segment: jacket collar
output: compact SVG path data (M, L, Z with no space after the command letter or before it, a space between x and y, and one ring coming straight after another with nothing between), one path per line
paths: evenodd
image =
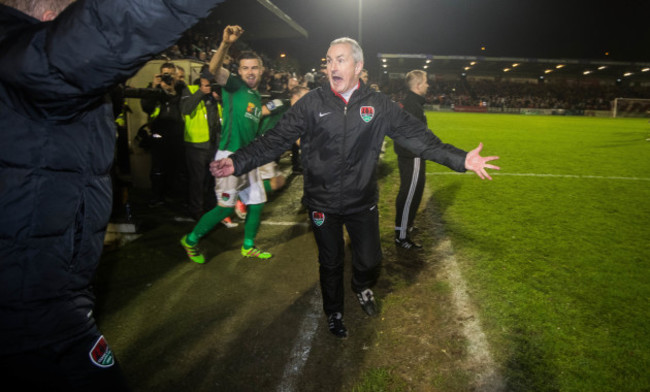
M2 38L8 33L13 30L31 25L34 25L40 23L40 21L14 8L0 4L0 38Z
M413 92L414 91L409 90L407 94L407 97L411 99L415 99L417 103L422 104L424 104L426 101L425 97L422 96Z
M338 93L333 90L328 80L322 86L323 91L330 94L345 105L348 105L353 102L364 97L373 91L367 86L360 81L357 88L350 97L349 101L346 102L344 98Z

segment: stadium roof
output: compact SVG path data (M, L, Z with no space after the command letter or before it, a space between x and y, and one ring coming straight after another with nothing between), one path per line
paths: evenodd
M506 57L458 56L415 54L396 54L378 53L379 66L387 75L396 76L414 69L425 69L429 74L442 75L450 75L483 76L515 78L532 78L537 79L542 76L546 79L554 78L611 80L615 82L619 79L623 82L635 82L650 83L650 62L626 62L602 60L528 58Z
M240 25L246 30L246 40L250 41L274 39L301 38L308 38L308 32L269 0L228 0L218 6L210 19L215 18L217 26L236 25ZM222 31L218 31L219 36Z

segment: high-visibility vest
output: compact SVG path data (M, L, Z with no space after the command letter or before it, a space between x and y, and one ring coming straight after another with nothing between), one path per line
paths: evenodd
M207 109L204 102L202 100L190 115L184 115L185 124L184 141L192 143L201 143L209 141L210 135L209 126L207 116ZM188 85L189 92L193 94L199 89L199 85Z

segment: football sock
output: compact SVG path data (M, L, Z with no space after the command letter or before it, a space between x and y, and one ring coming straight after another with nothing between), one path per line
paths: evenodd
M263 209L265 203L258 204L253 204L247 205L247 214L244 229L244 239L243 246L246 250L254 246L254 241L258 231L261 219L261 213Z
M232 214L235 208L231 207L225 207L217 206L202 216L190 234L189 233L186 240L189 245L196 245L200 239L216 226L224 219Z

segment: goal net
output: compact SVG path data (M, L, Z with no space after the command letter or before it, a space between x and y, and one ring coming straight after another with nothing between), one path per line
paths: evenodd
M650 99L624 98L615 98L612 105L612 117L650 117Z

